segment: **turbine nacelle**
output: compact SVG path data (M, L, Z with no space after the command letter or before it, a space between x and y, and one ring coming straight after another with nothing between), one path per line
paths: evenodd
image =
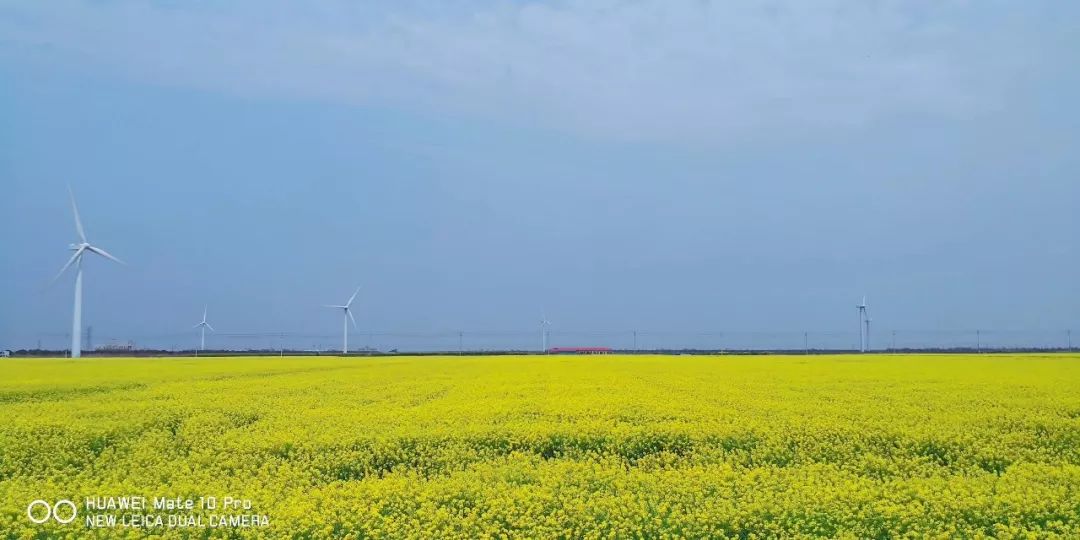
M71 257L52 280L54 284L71 266L78 262L81 269L81 259L88 251L118 263L125 264L121 260L113 256L103 249L92 245L88 241L84 229L81 222L73 194L69 189L69 194L76 227L76 231L81 241L77 243L73 243L69 244L69 250L74 252Z
M192 327L193 329L206 328L212 332L216 332L213 328L207 321L207 309L208 308L204 307L204 313L202 319L199 323Z

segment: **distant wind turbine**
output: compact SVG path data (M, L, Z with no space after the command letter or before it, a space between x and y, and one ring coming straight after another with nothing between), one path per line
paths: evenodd
M860 352L867 352L870 348L870 333L871 321L866 296L863 296L862 303L856 306L858 311L859 323L860 347Z
M88 252L94 253L118 263L124 263L101 248L91 245L88 241L82 225L72 190L68 185L69 196L74 216L76 229L79 239L79 244L69 244L69 249L75 252L50 283L55 283L64 273L67 269L74 264L76 268L72 330L71 357L76 358L81 356L81 325L82 303L82 284L83 272L82 263L84 254Z
M201 322L195 325L193 329L200 329L200 350L205 350L205 332L208 328L211 332L215 331L211 325L207 321L207 308L204 304L204 311Z
M548 337L548 329L551 325L551 321L547 319L545 314L542 311L542 316L540 321L541 343L541 352L546 353L548 349L547 341Z
M360 289L359 285L345 305L324 305L324 307L343 309L343 354L348 354L348 329L349 321L351 321L354 328L357 328L356 322L353 316L350 308Z

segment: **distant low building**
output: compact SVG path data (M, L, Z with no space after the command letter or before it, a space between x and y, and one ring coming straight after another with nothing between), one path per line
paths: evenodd
M125 343L113 342L97 347L95 351L104 352L129 352L135 350L136 347L134 341L129 341Z
M556 347L548 349L548 353L553 354L609 354L613 352L613 349L608 347Z

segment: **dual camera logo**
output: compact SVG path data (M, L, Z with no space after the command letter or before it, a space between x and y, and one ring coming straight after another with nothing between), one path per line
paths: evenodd
M50 505L47 501L41 500L34 500L28 505L26 513L31 522L37 524L41 524L45 523L51 519L61 524L67 524L73 521L77 515L77 508L71 500L61 499Z

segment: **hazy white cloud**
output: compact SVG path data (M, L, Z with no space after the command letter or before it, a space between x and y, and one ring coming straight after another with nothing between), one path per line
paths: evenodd
M1023 51L972 22L977 7L960 2L904 2L847 0L724 2L666 0L531 2L494 1L376 6L329 0L320 2L238 2L225 5L129 2L28 2L0 7L0 41L10 56L29 64L72 65L149 83L194 87L252 97L282 97L460 113L620 140L722 141L771 130L856 127L883 117L906 114L967 115L998 107L1023 62Z

